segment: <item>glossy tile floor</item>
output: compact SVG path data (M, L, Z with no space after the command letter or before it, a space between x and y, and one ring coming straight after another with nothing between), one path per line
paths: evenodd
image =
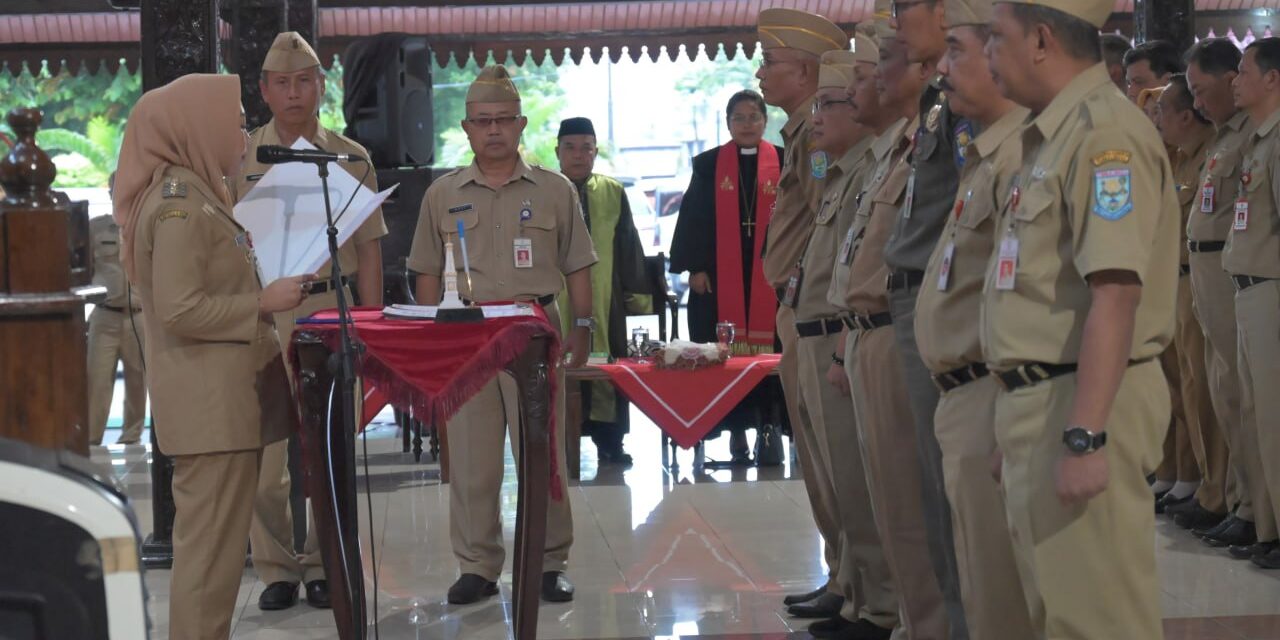
M782 593L811 589L825 574L801 481L792 478L791 468L696 471L691 452L681 452L677 472L662 469L658 430L637 412L627 446L637 461L631 469L598 468L590 441L584 441L582 481L570 488L576 536L568 573L579 589L573 604L541 606L539 638L807 638L804 621L789 619L780 604ZM367 572L371 565L369 540L376 544L379 587L378 619L382 638L483 640L509 638L510 558L499 598L465 608L446 605L444 595L457 573L448 542L447 488L439 485L439 466L403 453L388 411L370 432L369 444L374 523L370 528L361 494L361 526ZM1162 518L1156 536L1169 640L1280 639L1280 572L1265 572L1208 549ZM255 604L263 586L250 568L245 570L233 634L235 638L334 638L331 613L301 605L283 612L261 612ZM94 449L93 459L113 469L133 500L144 533L152 528L147 447L110 445ZM166 638L168 571L152 570L146 576L156 638ZM509 546L515 518L514 468L509 457L503 514ZM710 458L727 458L727 446L723 438L706 448ZM120 432L108 430L108 443Z

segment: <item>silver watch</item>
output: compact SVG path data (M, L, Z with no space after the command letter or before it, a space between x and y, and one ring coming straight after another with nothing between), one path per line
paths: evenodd
M576 318L574 322L574 328L586 328L594 333L598 327L594 317L587 317L585 318Z

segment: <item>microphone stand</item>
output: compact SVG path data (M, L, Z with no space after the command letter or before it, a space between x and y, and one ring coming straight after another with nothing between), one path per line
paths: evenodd
M333 214L327 180L329 176L328 161L315 161L321 182L326 214L328 245L331 269L331 288L336 294L340 336L339 350L331 355L328 365L340 390L344 443L354 442L356 431L355 403L356 357L359 349L351 338L350 328L352 323L350 308L342 282L342 274L339 257L338 231ZM352 625L360 638L366 637L366 614L363 604L363 598L352 598ZM363 592L363 576L354 579L344 575L348 594L354 594L354 580L359 580ZM354 447L349 447L345 449L348 456L349 468L354 469ZM343 537L343 524L338 523L338 536ZM332 429L327 432L332 439ZM347 547L344 540L341 547Z

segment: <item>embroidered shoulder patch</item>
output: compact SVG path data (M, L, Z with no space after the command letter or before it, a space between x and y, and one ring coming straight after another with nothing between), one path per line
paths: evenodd
M957 167L963 169L965 164L967 150L968 146L972 143L974 138L972 130L972 126L968 120L964 120L954 129L955 139L955 160Z
M1095 167L1101 166L1105 164L1111 164L1115 163L1124 164L1128 164L1131 160L1132 154L1126 151L1118 150L1107 150L1100 154L1092 158L1092 162Z
M1118 220L1124 217L1133 210L1130 169L1095 170L1094 175L1094 200L1093 213L1106 220Z
M188 212L181 210L170 210L161 214L158 219L158 222L163 222L172 219L186 219L188 216Z
M186 183L180 182L169 179L162 184L162 197L167 199L172 198L185 198L188 192Z
M811 171L813 178L820 180L824 180L828 172L828 155L823 151L814 151L810 157Z

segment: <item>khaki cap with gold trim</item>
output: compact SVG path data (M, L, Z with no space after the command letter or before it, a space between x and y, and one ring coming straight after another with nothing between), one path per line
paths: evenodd
M764 49L789 48L805 51L819 57L828 51L843 51L849 49L849 37L841 28L822 16L792 9L782 8L770 8L760 12L758 19L758 37Z
M521 98L507 69L500 65L491 65L483 69L469 88L466 99L466 103L482 103L519 102Z
M847 88L852 82L854 65L857 61L856 56L853 52L845 51L829 51L822 55L819 73L818 88Z
M947 27L975 25L984 25L991 22L993 9L993 0L944 0L944 7L945 16L944 21Z
M290 31L278 34L275 39L264 60L262 67L263 71L290 73L318 66L322 63L309 43L297 32Z
M1051 8L1086 21L1101 29L1106 23L1115 7L1115 0L996 0L996 2L1003 2L1011 4L1021 4Z

